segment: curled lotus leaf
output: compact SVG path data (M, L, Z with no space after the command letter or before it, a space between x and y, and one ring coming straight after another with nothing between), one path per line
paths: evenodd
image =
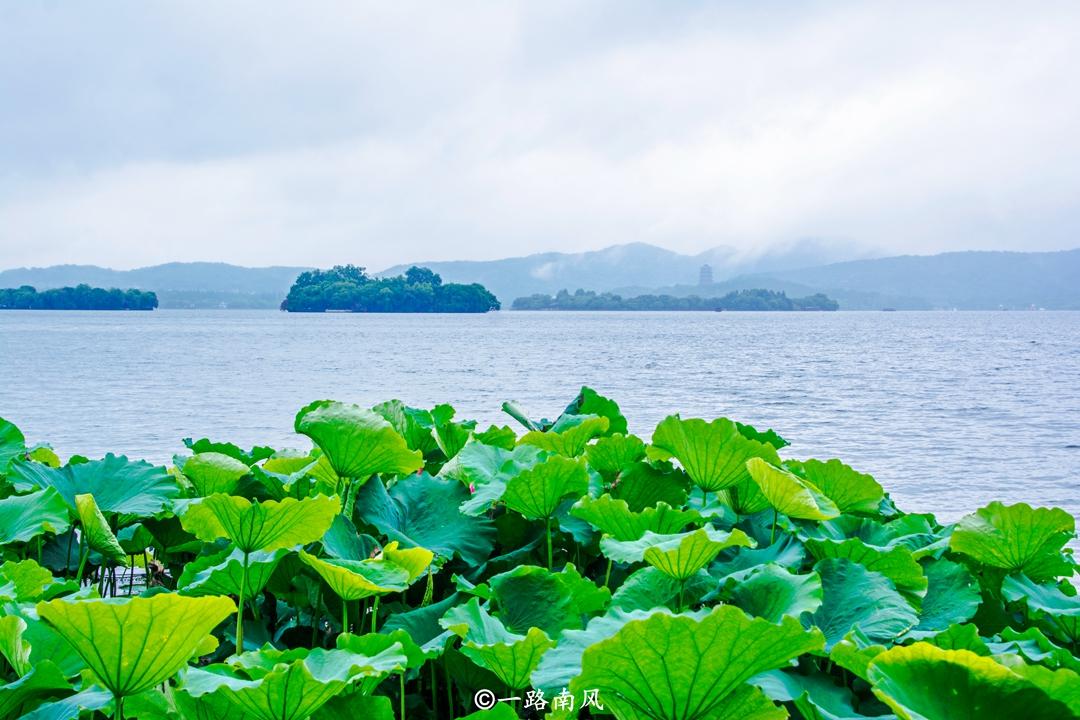
M770 505L778 512L793 518L808 520L827 520L840 516L840 511L832 500L811 483L782 468L758 458L751 458L747 463L747 468L751 476Z
M584 461L553 455L542 462L516 475L508 481L503 496L503 500L508 508L520 513L528 519L543 519L552 517L561 502L566 497L578 498L588 493L588 475Z
M583 497L572 507L571 514L587 522L606 534L617 540L636 540L649 531L660 534L669 534L680 533L687 525L700 521L700 513L691 509L676 509L663 502L638 512L631 511L629 505L625 500L613 498L610 494L605 494L597 498Z
M172 500L179 495L180 489L175 480L164 467L153 465L145 461L133 461L124 456L108 454L103 459L83 462L71 462L60 468L52 468L37 462L16 463L11 466L9 479L19 492L24 492L39 489L54 488L74 510L76 494L92 494L103 512L147 517L156 514L168 508Z
M53 488L47 488L42 491L0 499L0 544L5 545L16 542L25 542L45 533L61 534L70 526L68 505L60 494Z
M530 431L520 438L519 443L535 446L543 450L571 458L580 456L585 450L590 440L603 435L609 428L609 418L593 415L564 415L547 431Z
M186 459L183 464L182 472L196 490L199 496L206 496L218 493L231 494L235 492L241 479L252 471L248 465L233 457L219 452L203 452Z
M413 473L424 465L421 451L410 449L407 443L390 422L376 412L345 403L324 400L313 402L299 411L294 424L296 432L307 436L323 451L334 471L340 477L366 479L376 473L397 474Z
M884 496L884 488L871 476L857 471L837 459L832 459L825 461L811 459L803 461L785 461L784 466L799 476L807 480L833 501L842 513L877 514Z
M714 492L735 486L748 479L747 462L752 458L760 458L770 463L779 464L781 460L772 444L745 437L740 431L736 423L726 418L720 418L710 422L700 419L682 419L677 415L666 417L655 429L648 451L651 457L661 459L676 458L694 484L707 492Z

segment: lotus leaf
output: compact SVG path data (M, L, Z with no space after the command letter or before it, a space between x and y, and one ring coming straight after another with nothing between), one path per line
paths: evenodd
M986 566L1001 569L1009 573L1023 573L1037 581L1073 573L1072 565L1061 556L1061 549L1069 539L1075 536L1075 521L1069 514L1059 509L1033 508L1023 503L1008 506L998 502L993 502L961 520L951 534L950 547L954 552L961 553Z
M756 457L747 461L747 469L764 496L775 510L790 517L809 520L828 520L839 515L840 511L830 498L823 493L812 483L760 458Z
M221 494L215 494L191 503L182 516L183 528L205 542L227 537L241 550L248 553L260 550L268 551L302 545L318 540L324 535L340 508L337 498L317 496L300 500L289 498L279 501L253 502L245 498Z
M673 457L678 460L694 484L706 492L713 492L732 487L747 479L747 461L753 458L760 458L770 463L779 464L780 460L773 445L745 437L732 420L721 418L710 423L700 419L683 420L676 414L663 420L655 429L649 450L650 456L664 459Z
M637 462L622 470L618 482L610 491L614 498L626 501L631 511L639 512L663 502L673 507L681 507L686 503L690 484L689 478L683 471L658 468L646 462Z
M81 527L87 546L92 550L102 555L105 559L114 563L127 564L127 555L119 543L97 505L92 494L75 495L75 504Z
M900 594L891 580L881 573L868 570L860 564L844 558L828 558L817 562L815 569L821 577L823 590L823 604L812 616L812 624L823 631L830 649L852 629L857 628L873 641L891 641L916 625L919 618L911 603Z
M833 558L844 558L860 564L869 570L881 573L890 579L898 590L917 604L927 592L928 580L922 568L908 548L901 546L885 550L868 545L858 538L852 538L841 542L826 540L807 540L806 547L816 559Z
M51 661L45 660L39 663L26 674L14 681L0 686L0 717L5 719L17 717L21 714L18 709L34 700L57 695L70 690L70 685L58 668Z
M594 415L564 415L547 431L530 431L520 438L519 443L535 446L543 450L555 453L564 457L573 458L580 456L585 450L590 440L603 434L608 430L609 422L607 418Z
M701 520L698 511L675 509L663 502L636 513L630 510L628 503L624 500L614 498L608 493L598 498L584 497L575 504L571 511L573 515L586 521L601 531L617 540L637 540L648 531L660 534L669 534L678 533L689 524Z
M62 533L69 527L68 508L60 494L53 488L48 488L43 491L0 499L0 544L6 545L15 542L25 542L45 533Z
M1036 583L1024 575L1007 577L1002 586L1002 594L1011 601L1022 601L1026 603L1029 612L1040 625L1058 639L1074 644L1080 643L1080 598L1075 594L1068 595L1056 586Z
M466 487L456 481L432 477L426 474L412 475L399 481L388 491L381 482L369 482L359 490L357 506L360 518L388 537L405 545L423 547L447 559L457 556L470 565L480 565L490 556L495 540L495 526L488 518L472 517L460 513L459 506L471 497Z
M613 400L601 395L591 388L583 385L578 394L563 412L563 416L572 415L597 415L605 418L609 421L608 434L627 433L627 420L622 414L618 404Z
M11 461L22 456L26 453L25 438L20 429L8 420L0 417L0 478L5 475Z
M508 481L525 470L534 466L541 460L542 452L533 446L519 446L511 450L485 444L474 439L466 443L462 450L443 467L438 476L456 480L469 490L471 497L461 504L460 511L467 515L477 516L485 512L503 496Z
M235 458L225 454L211 451L195 454L183 463L182 472L195 488L199 496L206 496L219 493L230 494L235 492L241 479L251 471L248 465Z
M916 720L922 718L963 718L1022 717L1028 720L1058 720L1075 716L1068 706L1031 680L989 658L964 650L945 650L926 643L916 643L910 646L896 647L878 655L870 665L869 674L875 694L903 720Z
M585 450L589 466L598 472L607 482L614 482L622 471L645 457L645 443L639 438L633 435L614 434L609 436L602 437L594 443L587 446Z
M722 549L739 546L753 546L753 541L741 530L735 529L730 532L721 531L709 526L700 529L676 534L661 534L647 532L639 539L632 541L622 541L606 538L601 541L601 551L615 562L630 563L646 561L673 577L682 578L688 577L710 563Z
M256 446L247 451L230 442L214 442L204 437L194 442L190 437L183 440L184 445L194 453L214 452L226 455L252 466L259 462L271 457L275 454L274 449L266 446Z
M55 488L71 508L75 509L75 495L92 494L102 512L139 516L150 516L167 508L171 500L179 494L179 487L164 467L152 465L145 461L131 461L127 457L108 454L101 460L67 464L61 468L51 468L43 464L30 462L13 464L9 479L19 491Z
M804 461L785 461L784 466L799 476L807 480L831 500L842 513L858 513L872 515L877 514L884 496L884 489L869 475L858 472L836 459L825 461L812 459Z
M239 549L228 549L214 554L202 556L187 564L177 581L177 589L188 595L256 595L265 587L280 562L290 552L285 547L270 551L258 551L249 553L245 578L244 552Z
M422 453L409 448L404 438L396 431L391 423L375 412L349 404L331 401L317 401L301 409L295 419L295 432L308 436L324 452L336 475L345 478L357 478L362 482L375 473L406 474L419 470L423 466Z
M786 666L803 653L820 650L824 641L819 632L807 632L794 618L786 617L778 624L746 616L739 608L720 605L702 618L658 612L644 619L629 621L612 636L585 649L581 674L569 685L572 693L595 688L604 707L621 719L678 718L685 720L748 717L783 717L783 711L770 711L771 702L746 682L762 672Z
M752 616L764 618L772 622L779 622L785 616L799 617L804 613L813 613L822 605L823 595L821 578L815 573L804 575L794 574L784 567L774 564L767 564L755 568L739 579L731 578L724 584L721 593L726 600Z
M151 597L119 598L71 601L62 599L39 603L36 609L39 615L73 646L101 684L111 692L118 701L159 684L180 670L197 651L204 647L211 631L237 609L233 601L224 597L193 598L170 594L160 594Z
M925 573L929 586L926 595L922 600L919 615L919 623L912 632L917 635L945 630L952 624L965 622L974 616L981 602L978 583L963 565L946 560L936 560L928 563L925 567Z
M406 661L398 643L376 655L368 656L341 649L327 650L322 649L281 651L265 649L240 655L227 665L212 665L205 668L189 668L183 675L182 691L193 698L216 695L231 704L234 710L256 720L306 720L329 700L340 693L351 683L364 677L384 675L404 665Z
M598 587L591 581L581 576L572 564L568 565L558 574L536 566L522 566L493 577L490 581L491 596L499 608L498 617L511 632L526 633L530 627L536 627L553 637L565 629L580 629L588 618L604 609L612 595L607 589Z

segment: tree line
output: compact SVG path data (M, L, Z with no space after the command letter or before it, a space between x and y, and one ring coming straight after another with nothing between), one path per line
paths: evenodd
M429 269L414 266L401 275L385 278L375 278L368 275L363 267L344 265L325 270L310 270L299 275L281 305L282 310L297 312L349 311L354 312L441 313L479 313L501 309L498 299L481 284L467 284L443 283L441 276Z
M39 291L32 286L24 285L17 288L0 288L0 309L102 310L152 310L158 307L158 298L154 292L135 289L122 290L117 288L108 289L92 287L85 283L72 287L55 288Z
M578 289L574 294L564 289L553 296L545 294L536 294L515 299L512 304L513 310L605 310L628 311L670 310L687 311L795 311L812 310L833 311L839 309L839 303L820 293L801 298L788 298L784 292L761 289L737 290L716 298L704 298L696 296L678 297L667 295L644 295L628 298L609 292L600 293Z

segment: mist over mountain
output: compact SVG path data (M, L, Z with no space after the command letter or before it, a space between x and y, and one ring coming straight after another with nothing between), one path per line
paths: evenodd
M414 264L433 269L449 282L480 282L508 305L516 297L537 293L552 294L563 288L606 291L622 287L654 287L697 282L702 265L709 264L715 280L720 280L743 274L778 271L867 256L867 251L848 243L817 239L803 239L792 243L777 246L757 255L748 255L729 247L719 247L694 255L682 254L645 243L629 243L581 253L545 253L487 261L445 261L421 262L397 265L382 271L380 275L398 275Z
M416 264L437 271L446 282L482 283L508 307L515 298L538 293L553 294L562 289L612 291L627 297L644 294L719 297L733 290L758 288L783 291L793 298L822 293L839 301L841 309L977 309L1020 308L1080 309L1080 250L1035 253L967 251L925 256L904 256L836 261L836 255L859 255L859 249L825 241L805 240L751 258L724 247L689 256L639 242L580 253L546 253L487 261L418 262L394 266L375 275L397 275ZM135 288L157 292L162 308L191 307L277 308L303 267L248 268L220 263L172 263L123 271L79 264L0 271L0 287L34 286L40 290L82 283L103 287ZM701 267L710 265L713 283L700 285Z

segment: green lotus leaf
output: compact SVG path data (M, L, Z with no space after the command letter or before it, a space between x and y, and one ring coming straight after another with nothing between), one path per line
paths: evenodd
M759 458L774 464L780 464L780 459L772 445L743 437L735 422L722 417L709 423L700 419L683 420L677 414L666 418L655 429L649 451L650 457L665 459L673 457L678 460L695 485L707 492L714 492L735 486L747 478L747 460Z
M422 452L410 449L405 440L386 419L375 412L354 405L332 401L316 401L301 409L295 418L295 431L309 437L323 451L336 474L344 478L356 478L364 480L374 474L381 473L401 475L414 472L423 466Z
M474 438L466 443L459 453L444 465L439 474L439 478L449 478L457 481L470 490L471 497L461 504L460 511L467 515L476 516L484 513L503 496L508 481L525 470L535 466L541 459L542 451L532 446L519 446L509 450L480 442Z
M410 548L400 548L398 542L394 541L386 545L375 559L381 559L394 564L406 570L408 574L408 583L412 583L425 574L434 559L433 553L429 549L416 547Z
M124 551L128 555L139 555L155 543L155 538L152 532L142 523L134 523L136 524L126 526L119 529L116 535L117 540Z
M890 579L898 590L918 606L927 592L928 580L922 568L908 548L903 546L894 547L887 550L868 545L858 538L853 538L840 542L829 540L809 540L805 543L806 547L816 560L828 558L844 558L860 564L869 570L881 573Z
M630 621L645 619L656 610L636 610L632 611L614 610L608 614L590 619L583 629L572 629L563 631L559 637L556 646L545 653L531 676L531 683L533 687L544 690L549 697L570 686L571 681L581 672L582 656L587 648L612 636Z
M618 482L611 491L613 498L627 501L630 511L639 512L663 502L673 507L680 507L686 504L690 482L686 473L680 470L667 470L655 467L646 462L637 462L625 468L620 474Z
M93 495L87 494L75 495L75 506L79 519L82 532L88 547L101 555L108 561L119 564L128 565L127 555L119 543L98 506Z
M48 569L42 567L33 559L18 561L7 561L0 565L0 601L6 600L21 603L36 602L48 596L54 596L61 592L78 590L73 582L57 580Z
M583 385L577 396L567 407L560 418L570 415L597 415L609 420L608 434L627 433L627 421L616 402L599 394L589 387Z
M762 689L771 700L793 703L804 720L860 720L870 717L855 711L856 697L847 687L836 685L829 676L819 673L804 675L794 671L774 670L755 677L751 682ZM894 720L893 716L888 716L888 720Z
M1058 720L1075 716L1069 707L1037 684L992 659L964 650L946 650L922 642L907 646L895 647L877 656L869 666L869 675L875 695L890 707L903 720L918 720L924 718L1000 718L1021 717L1027 720Z
M886 646L871 639L863 632L859 628L855 628L845 635L840 641L833 644L829 652L829 660L864 680L868 680L870 663L879 655L887 650Z
M823 603L810 621L825 634L829 650L855 627L861 630L869 639L877 641L891 641L917 624L918 616L911 603L900 594L891 580L883 574L866 569L863 565L844 558L828 558L818 562L814 567L821 577L823 590Z
M740 579L731 578L721 587L721 596L728 602L740 608L752 616L760 617L773 622L779 622L785 616L799 617L804 613L813 613L822 605L823 595L821 578L815 573L797 575L776 564L758 566Z
M0 478L5 475L9 465L14 459L24 456L27 450L24 435L18 427L0 416Z
M584 452L590 440L604 434L608 429L610 422L607 418L594 415L563 415L548 431L530 431L520 438L519 443L536 446L541 449L569 458L576 458Z
M26 670L46 660L56 665L66 678L76 676L87 667L71 645L50 626L39 618L34 604L6 604L2 610L6 613L3 621L8 632L1 651L18 674L26 674L18 671L18 663L27 662ZM29 651L28 662L23 654Z
M769 499L762 491L758 484L748 475L745 479L740 480L738 484L720 492L719 496L723 502L730 506L737 515L744 516L753 515L771 507Z
M747 617L739 608L720 605L702 618L658 612L647 618L628 622L611 637L584 650L581 674L571 682L570 689L575 694L587 689L596 689L605 709L622 719L677 718L684 720L748 717L783 717L782 712L769 711L770 701L745 682L765 671L783 667L803 653L820 650L824 640L819 632L805 630L798 621L786 616L779 624Z
M946 629L952 624L965 622L973 617L981 602L981 597L977 581L963 565L942 559L928 562L924 567L929 586L919 611L919 623L911 634L917 637L927 633L935 633Z
M468 441L476 426L476 421L472 420L461 422L454 422L455 409L447 404L441 404L431 409L431 415L434 426L434 434L437 445L447 459L453 458L464 446Z
M398 653L400 661L393 664L385 662L380 668L380 672L369 674L354 683L349 695L370 695L386 677L392 674L403 674L408 670L414 670L422 666L426 660L424 652L404 631L399 630L392 633L371 633L362 635L343 633L338 636L336 642L336 648L358 654L373 657L390 650Z
M181 691L194 699L215 695L231 704L235 711L255 720L305 720L356 680L371 676L381 676L405 664L406 660L398 643L376 655L368 656L341 649L327 650L322 649L282 651L267 649L242 654L228 665L212 665L205 668L189 668L184 672Z
M341 511L337 497L317 496L300 500L289 498L279 501L254 502L245 498L221 494L215 494L191 503L181 517L183 528L206 543L226 537L244 552L267 551L307 544L322 538L336 515Z
M746 438L770 445L778 451L791 444L775 431L771 429L764 431L760 431L748 424L736 422L736 426L740 433Z
M801 569L807 557L804 545L791 536L784 536L769 546L758 548L738 547L729 553L730 557L718 561L712 564L709 569L710 574L721 580L729 576L742 577L756 568L770 563L794 570Z
M523 566L490 578L491 597L499 608L497 616L511 632L526 633L530 627L537 627L553 637L565 629L580 629L589 617L602 611L612 596L607 589L598 587L590 580L581 576L571 563L557 573L536 566Z
M452 480L436 478L425 473L401 479L388 491L382 482L368 482L358 491L357 506L361 519L375 528L392 540L400 541L403 545L423 547L447 559L457 556L470 565L481 565L490 555L495 543L495 526L488 518L463 515L458 507L470 498L467 488L460 483Z
M477 442L511 451L517 446L517 435L515 431L507 425L499 426L493 424L483 431L474 431L472 436Z
M408 588L410 575L407 569L386 560L367 559L358 561L324 558L320 559L301 551L299 559L316 571L337 595L345 600L357 600L373 596L403 591Z
M503 499L508 508L520 513L528 519L544 519L552 517L563 498L571 497L576 498L588 493L588 475L584 462L554 455L530 469L525 470L511 478L507 483Z
M634 571L621 583L613 595L610 604L611 611L618 610L626 611L655 608L667 608L677 611L679 605L692 606L699 602L716 589L716 581L706 571L701 571L685 580L674 579L653 566L647 566Z
M117 598L72 601L58 600L38 603L38 615L73 646L101 684L119 698L127 697L151 688L172 676L203 646L211 630L236 611L236 605L227 597L194 598L170 594L159 594L151 597Z
M626 500L616 499L609 494L605 494L598 498L583 497L571 508L571 514L591 524L605 534L617 540L637 540L648 531L660 534L669 534L678 533L689 524L699 521L701 517L697 511L674 509L666 503L661 502L638 513L632 512Z
M448 641L456 635L442 627L439 621L446 613L460 601L460 595L453 593L441 601L403 612L393 613L379 630L385 633L392 633L399 630L406 632L428 657L437 657L443 654Z
M249 450L244 450L231 442L213 442L205 437L193 442L191 438L185 438L182 443L195 454L210 452L214 452L226 455L242 462L249 466L271 457L275 454L274 449L266 446L255 446Z
M58 668L51 661L43 660L34 667L29 672L18 679L0 686L0 718L6 719L21 716L20 707L35 700L70 692L71 688L67 680Z
M981 654L1017 654L1030 663L1040 664L1051 669L1065 668L1080 673L1080 658L1075 657L1070 651L1054 643L1037 627L1030 627L1021 632L1007 627L1000 632L1000 642L988 642L986 652Z
M747 470L771 506L779 512L793 518L809 520L828 520L839 515L840 511L831 499L810 482L799 477L758 457L754 457L747 461Z
M21 677L29 672L32 666L30 661L31 645L24 637L27 626L26 621L15 615L0 616L0 652L17 675Z
M177 589L187 595L201 596L208 595L241 595L254 596L263 590L281 561L290 551L284 547L271 551L256 551L248 555L246 581L244 577L244 552L239 549L229 549L210 555L201 556L186 564L177 582Z
M11 468L10 480L20 492L38 489L55 488L71 508L75 509L75 495L92 494L102 512L141 516L150 516L167 508L171 500L179 495L180 490L175 480L164 467L152 465L145 461L131 461L127 457L108 454L102 459L74 464L70 463L61 468L50 468L39 463L14 463Z
M359 533L352 521L338 514L321 540L324 551L331 557L350 560L362 560L370 557L377 551L379 544L375 538L369 535Z
M106 710L113 704L113 697L111 693L96 686L91 686L79 692L64 698L45 702L20 717L20 720L76 720L84 714L99 711L106 715ZM197 719L193 716L192 720Z
M872 476L858 472L837 459L825 461L812 459L803 461L784 461L784 467L808 481L822 493L833 501L841 513L858 513L872 515L877 515L884 496L884 489Z
M488 710L483 710L468 714L459 720L518 720L518 714L509 704L499 703L495 707Z
M587 446L585 450L587 461L590 467L599 473L607 482L614 482L622 471L645 457L645 442L633 435L615 434L600 438L594 443Z
M950 547L954 552L961 553L988 567L999 568L1010 574L1023 573L1037 582L1073 573L1073 567L1061 554L1061 549L1075 534L1075 522L1071 515L1061 509L1033 508L1023 503L1007 506L999 502L992 503L961 519L951 534Z
M1075 594L1068 595L1057 586L1037 583L1023 574L1005 578L1002 587L1002 594L1012 602L1024 601L1029 613L1039 624L1045 630L1058 639L1074 644L1080 643L1080 597Z
M69 526L69 509L62 496L54 488L48 488L43 491L0 499L0 544L7 545L11 543L28 541L44 533L62 534Z
M509 631L502 622L479 604L479 599L474 597L468 603L452 608L440 621L441 625L463 639L462 653L479 666L489 670L507 686L515 690L528 686L530 674L534 671L542 656L554 644L541 629L533 627L523 636Z
M604 555L616 562L627 563L645 561L669 575L681 579L686 579L710 563L722 549L738 546L751 546L755 543L742 530L734 529L730 532L721 531L709 526L688 532L673 534L661 534L647 532L639 539L632 541L619 541L612 538L601 539L600 548Z
M251 472L248 464L220 452L203 452L186 459L183 464L182 472L195 488L199 496L206 496L219 493L226 494L233 494L239 485L240 479Z
M395 399L373 406L372 410L386 419L405 440L409 449L421 452L425 457L434 454L439 448L433 432L435 423L431 412L423 409L408 406L399 400Z

